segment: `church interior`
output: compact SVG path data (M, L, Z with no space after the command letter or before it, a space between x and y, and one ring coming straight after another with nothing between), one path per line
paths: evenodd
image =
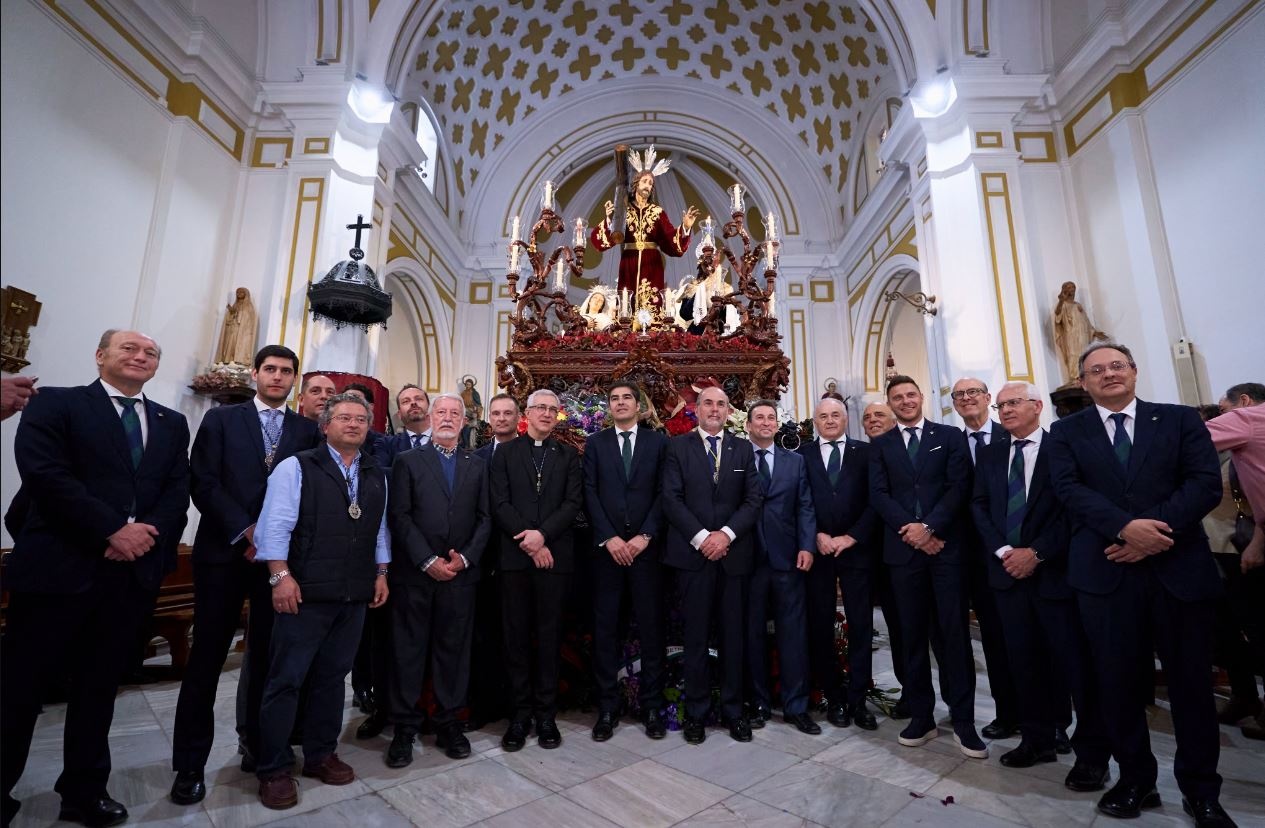
M144 393L197 424L225 396L206 384L233 356L275 342L298 354L302 371L371 377L390 401L402 386L489 398L525 376L515 359L522 306L515 244L548 206L561 222L539 233L544 279L556 280L565 306L590 311L596 293L619 309L619 254L587 242L616 186L615 147L653 148L671 167L655 179L654 198L674 225L696 207L693 247L662 259L667 288L693 280L705 220L719 249L742 250L719 231L732 216L749 232L755 303L786 363L774 386L787 420L805 421L826 391L846 399L849 438L864 438L861 413L895 373L917 380L928 420L958 423L950 393L958 377L1036 385L1052 423L1060 391L1075 395L1074 358L1090 340L1107 337L1133 349L1141 400L1213 405L1235 383L1260 380L1265 331L1251 301L1260 295L1260 136L1265 134L1265 4L1258 0L111 0L6 0L1 8L4 371L38 377L38 386L76 386L93 380L92 351L106 328L142 330L162 346L161 366ZM360 778L352 786L309 786L284 825L995 825L1104 824L1088 798L1064 790L1057 764L1018 771L963 760L947 739L915 752L895 746L895 728L831 730L813 738L770 726L748 746L715 737L699 749L622 732L604 745L588 741L588 712L560 716L568 740L560 751L504 753L492 728L472 733L473 756L454 763L428 745L406 772L382 767L381 746L343 745ZM256 803L252 777L238 772L232 720L241 655L231 654L220 683L210 796L194 809L167 801L176 680L122 687L115 707L113 792L138 824L257 825L283 818ZM1244 824L1265 824L1265 751L1232 728L1221 728L1222 804ZM49 824L56 815L63 711L50 705L38 724L16 825ZM389 318L338 325L316 311L308 290L352 259L388 297ZM1165 805L1138 824L1187 824L1172 777L1173 726L1163 699L1148 711ZM18 493L14 417L0 425L0 493L6 506ZM990 720L988 684L977 639L977 719ZM223 333L249 298L244 346ZM893 683L890 651L875 652L875 682ZM393 402L375 415L378 430L399 429ZM191 545L200 516L191 508L183 542ZM553 271L555 249L576 260ZM349 693L346 734L356 729Z

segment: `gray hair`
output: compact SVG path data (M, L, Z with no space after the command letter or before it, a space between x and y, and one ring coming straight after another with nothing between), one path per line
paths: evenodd
M986 382L977 377L971 376L965 376L958 379L954 384L955 385L962 382L969 381L978 383L985 393L990 392Z
M1098 341L1092 343L1084 349L1078 360L1078 375L1084 377L1084 364L1089 355L1099 350L1108 349L1114 349L1124 354L1130 367L1136 368L1136 364L1131 350L1127 347L1118 343L1107 341Z
M124 329L111 328L106 330L102 335L98 344L98 350L108 350L112 340L115 335L124 331ZM152 341L160 359L162 355L162 348L154 339L146 334L141 334Z
M462 412L466 411L466 405L464 399L458 394L451 392L443 392L432 398L430 402L430 408L432 412L440 400L446 399L455 401Z
M365 410L366 416L372 418L372 411L369 403L361 397L351 393L340 393L328 399L319 419L320 427L327 427L332 419L334 410L339 404L352 403L362 406Z
M840 407L841 411L846 415L848 411L846 404L837 398L829 396L825 396L818 401L814 407L814 416L820 411L823 406L828 403L832 403Z
M549 389L537 389L530 394L527 400L527 407L533 406L537 397L543 394L547 394L553 397L556 404L560 404L560 399L556 393Z
M1009 388L1020 387L1024 389L1025 398L1031 400L1041 401L1040 392L1036 385L1030 382L1022 381L1011 381L1005 383L998 392L999 399L1002 392Z

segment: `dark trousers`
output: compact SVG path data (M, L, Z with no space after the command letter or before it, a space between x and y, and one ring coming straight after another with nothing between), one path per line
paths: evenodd
M844 567L839 558L853 553L868 554L866 550L855 547L842 553L840 557L818 555L806 576L808 643L812 670L829 703L856 707L863 704L872 681L872 661L873 609L871 589L871 570L864 568ZM837 592L842 590L848 640L848 683L845 689L835 642L834 629L837 607ZM893 649L898 637L892 635ZM893 663L900 662L894 654Z
M639 687L639 701L642 714L657 712L664 706L665 672L665 657L663 596L664 584L661 564L653 556L652 550L643 551L629 566L618 565L604 548L595 548L593 561L594 647L593 665L598 695L599 712L616 713L619 703L617 672L624 662L623 641L619 623L626 589L628 594L632 617L636 620L639 636L641 669Z
M389 671L393 652L390 636L392 628L392 615L389 605L366 610L366 617L351 673L352 690L359 693L375 692L379 696L385 695L387 687L391 680ZM379 699L379 706L386 703Z
M721 563L708 561L698 570L678 570L678 587L684 615L684 674L687 717L701 722L706 720L711 707L711 679L708 656L712 620L716 620L721 674L721 715L724 720L737 719L742 713L743 680L745 663L746 612L748 601L750 575L727 575Z
M1215 663L1227 671L1232 695L1247 699L1259 698L1255 676L1265 674L1265 568L1242 573L1239 555L1217 554L1215 558L1223 575L1226 589L1225 599L1217 604L1215 624Z
M1008 660L1008 649L1004 639L994 591L988 586L985 553L981 548L962 549L968 562L964 564L967 573L969 600L979 626L982 646L991 695L994 701L997 720L1010 724L1019 723L1021 714L1019 698L1015 685L1014 673Z
M559 671L562 605L569 575L551 570L504 570L501 575L502 616L506 663L512 700L511 721L523 722L534 716L538 720L551 720L556 718Z
M214 707L221 673L239 623L244 602L250 598L246 659L239 681L244 686L243 735L247 749L258 757L259 712L268 665L268 653L274 615L266 567L249 562L239 555L231 563L195 564L193 641L176 708L173 737L173 768L176 772L203 770L213 745L214 733Z
M776 570L766 565L758 565L750 579L746 655L751 702L768 707L771 700L766 630L770 607L772 608L779 659L782 709L785 716L806 713L808 708L809 670L807 643L806 573L795 570Z
M276 613L270 643L270 656L260 713L260 748L257 768L260 779L289 767L293 760L289 740L299 709L300 689L307 683L307 697L303 714L303 747L305 764L314 764L335 751L342 723L345 683L355 657L367 605L362 602L307 602L300 605L298 614Z
M35 725L41 710L43 688L64 670L70 671L63 743L63 771L53 787L66 801L75 802L105 794L111 764L108 736L120 679L132 663L139 628L154 606L155 593L138 585L130 564L101 561L95 581L86 593L68 594L11 593L0 663L5 684L0 699L0 790L6 819L11 815L10 794L25 769Z
M948 706L953 723L973 723L975 681L974 662L968 630L966 599L963 567L957 563L944 560L943 553L935 556L920 555L908 564L890 566L894 594L902 630L902 654L906 676L903 694L913 718L928 724L934 723L934 692L932 687L929 649L938 635L940 643L937 655L942 697Z
M892 585L891 568L876 555L871 574L874 591L877 596L887 630L890 650L892 654L893 671L897 682L901 687L901 697L906 681L904 661L901 655L903 647L902 627Z
M1059 600L1040 597L1034 581L1024 578L1005 590L995 590L995 600L1004 630L1004 640L1019 699L1018 721L1024 742L1041 751L1054 749L1055 728L1069 725L1070 718L1065 711L1069 698L1074 700L1078 726L1070 739L1079 762L1101 768L1106 768L1110 755L1102 720L1101 707L1092 685L1088 649L1074 597Z
M1216 600L1183 602L1167 591L1145 564L1130 564L1118 588L1109 595L1078 593L1078 605L1089 642L1106 733L1113 755L1119 764L1122 782L1149 786L1157 780L1157 764L1149 743L1144 694L1152 681L1152 672L1137 669L1152 641L1158 651L1167 679L1175 739L1174 775L1184 796L1211 800L1218 798L1222 780L1216 769L1219 757L1219 733L1213 696L1211 669L1212 631Z
M495 721L506 716L508 681L505 668L501 600L501 577L499 572L491 573L484 572L475 587L475 617L471 650L471 675L468 692L471 717L477 722Z
M389 683L379 687L379 703L387 705L391 721L396 727L417 730L425 717L417 708L428 665L432 678L436 707L433 720L437 728L444 728L456 722L456 713L465 705L470 673L471 640L473 631L476 582L465 580L441 582L411 573L408 578L391 578L389 603L393 657Z

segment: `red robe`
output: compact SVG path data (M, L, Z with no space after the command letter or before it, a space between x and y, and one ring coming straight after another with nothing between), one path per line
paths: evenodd
M665 286L663 254L675 257L682 257L689 248L690 235L673 226L660 206L652 203L643 209L630 202L627 208L626 233L620 260L617 289L627 289L635 297L639 274L641 280L648 280L656 290L662 291ZM599 250L605 251L613 246L609 219L592 228L589 242ZM645 246L638 251L638 242Z

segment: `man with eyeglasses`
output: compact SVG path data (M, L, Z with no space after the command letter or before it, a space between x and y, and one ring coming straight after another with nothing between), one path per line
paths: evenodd
M492 461L490 488L493 515L500 540L501 590L505 655L513 707L510 723L502 739L502 748L510 752L521 749L534 721L540 747L547 749L560 747L561 737L556 720L563 595L574 567L573 522L582 504L583 482L577 449L551 438L561 408L558 396L549 389L537 389L527 400L527 433L495 450Z
M1107 738L1120 770L1120 781L1098 801L1098 810L1108 816L1130 818L1161 804L1156 788L1157 762L1150 749L1145 702L1153 677L1137 665L1150 662L1150 647L1158 649L1167 679L1176 745L1174 773L1183 796L1183 808L1201 825L1234 825L1219 803L1219 735L1212 689L1211 648L1215 603L1224 590L1200 520L1220 502L1222 486L1219 461L1207 429L1194 407L1140 401L1136 396L1137 369L1130 350L1121 344L1093 342L1079 358L1080 381L1095 405L1054 423L1050 436L1050 471L1054 486L1073 521L1067 580L1076 592L1081 619L1088 637Z
M976 528L982 540L988 586L994 595L1004 631L1004 643L1018 692L1020 744L1000 757L1002 766L1020 768L1057 761L1056 736L1069 695L1075 699L1077 726L1070 745L1076 752L1076 762L1064 783L1071 790L1082 792L1101 790L1106 784L1110 754L1103 732L1099 707L1088 691L1089 665L1073 592L1067 584L1067 548L1070 534L1064 509L1050 483L1048 434L1039 426L1043 403L1034 384L1012 381L1001 388L995 407L1011 440L997 441L977 453L972 511Z
M297 804L298 795L288 742L298 711L300 689L307 683L303 741L303 775L331 785L351 784L356 774L335 752L342 721L345 683L359 643L367 607L382 607L388 596L387 576L391 553L386 521L387 485L384 471L363 448L371 421L370 405L358 396L346 393L330 398L320 418L326 444L299 453L279 464L270 478L256 533L257 560L266 562L274 617L269 664L260 711L259 796L264 807L285 810Z
M986 565L986 553L982 548L978 532L968 528L962 533L969 602L974 611L979 626L990 690L995 706L995 718L982 729L982 735L991 740L1008 738L1018 730L1019 715L1018 702L993 594L988 585ZM954 383L951 392L952 405L963 421L973 468L977 464L979 451L993 443L1009 444L1009 433L989 417L989 408L992 398L984 381L973 377L965 377Z
M967 622L966 587L959 526L970 490L970 458L963 433L954 426L925 421L922 411L923 395L914 379L898 374L888 381L887 396L899 426L874 440L870 466L871 504L883 522L883 558L890 571L902 634L901 646L906 680L903 693L912 721L898 736L899 744L919 747L938 736L928 648L938 636L941 691L951 715L955 742L965 756L984 760L989 754L974 725L975 673Z

